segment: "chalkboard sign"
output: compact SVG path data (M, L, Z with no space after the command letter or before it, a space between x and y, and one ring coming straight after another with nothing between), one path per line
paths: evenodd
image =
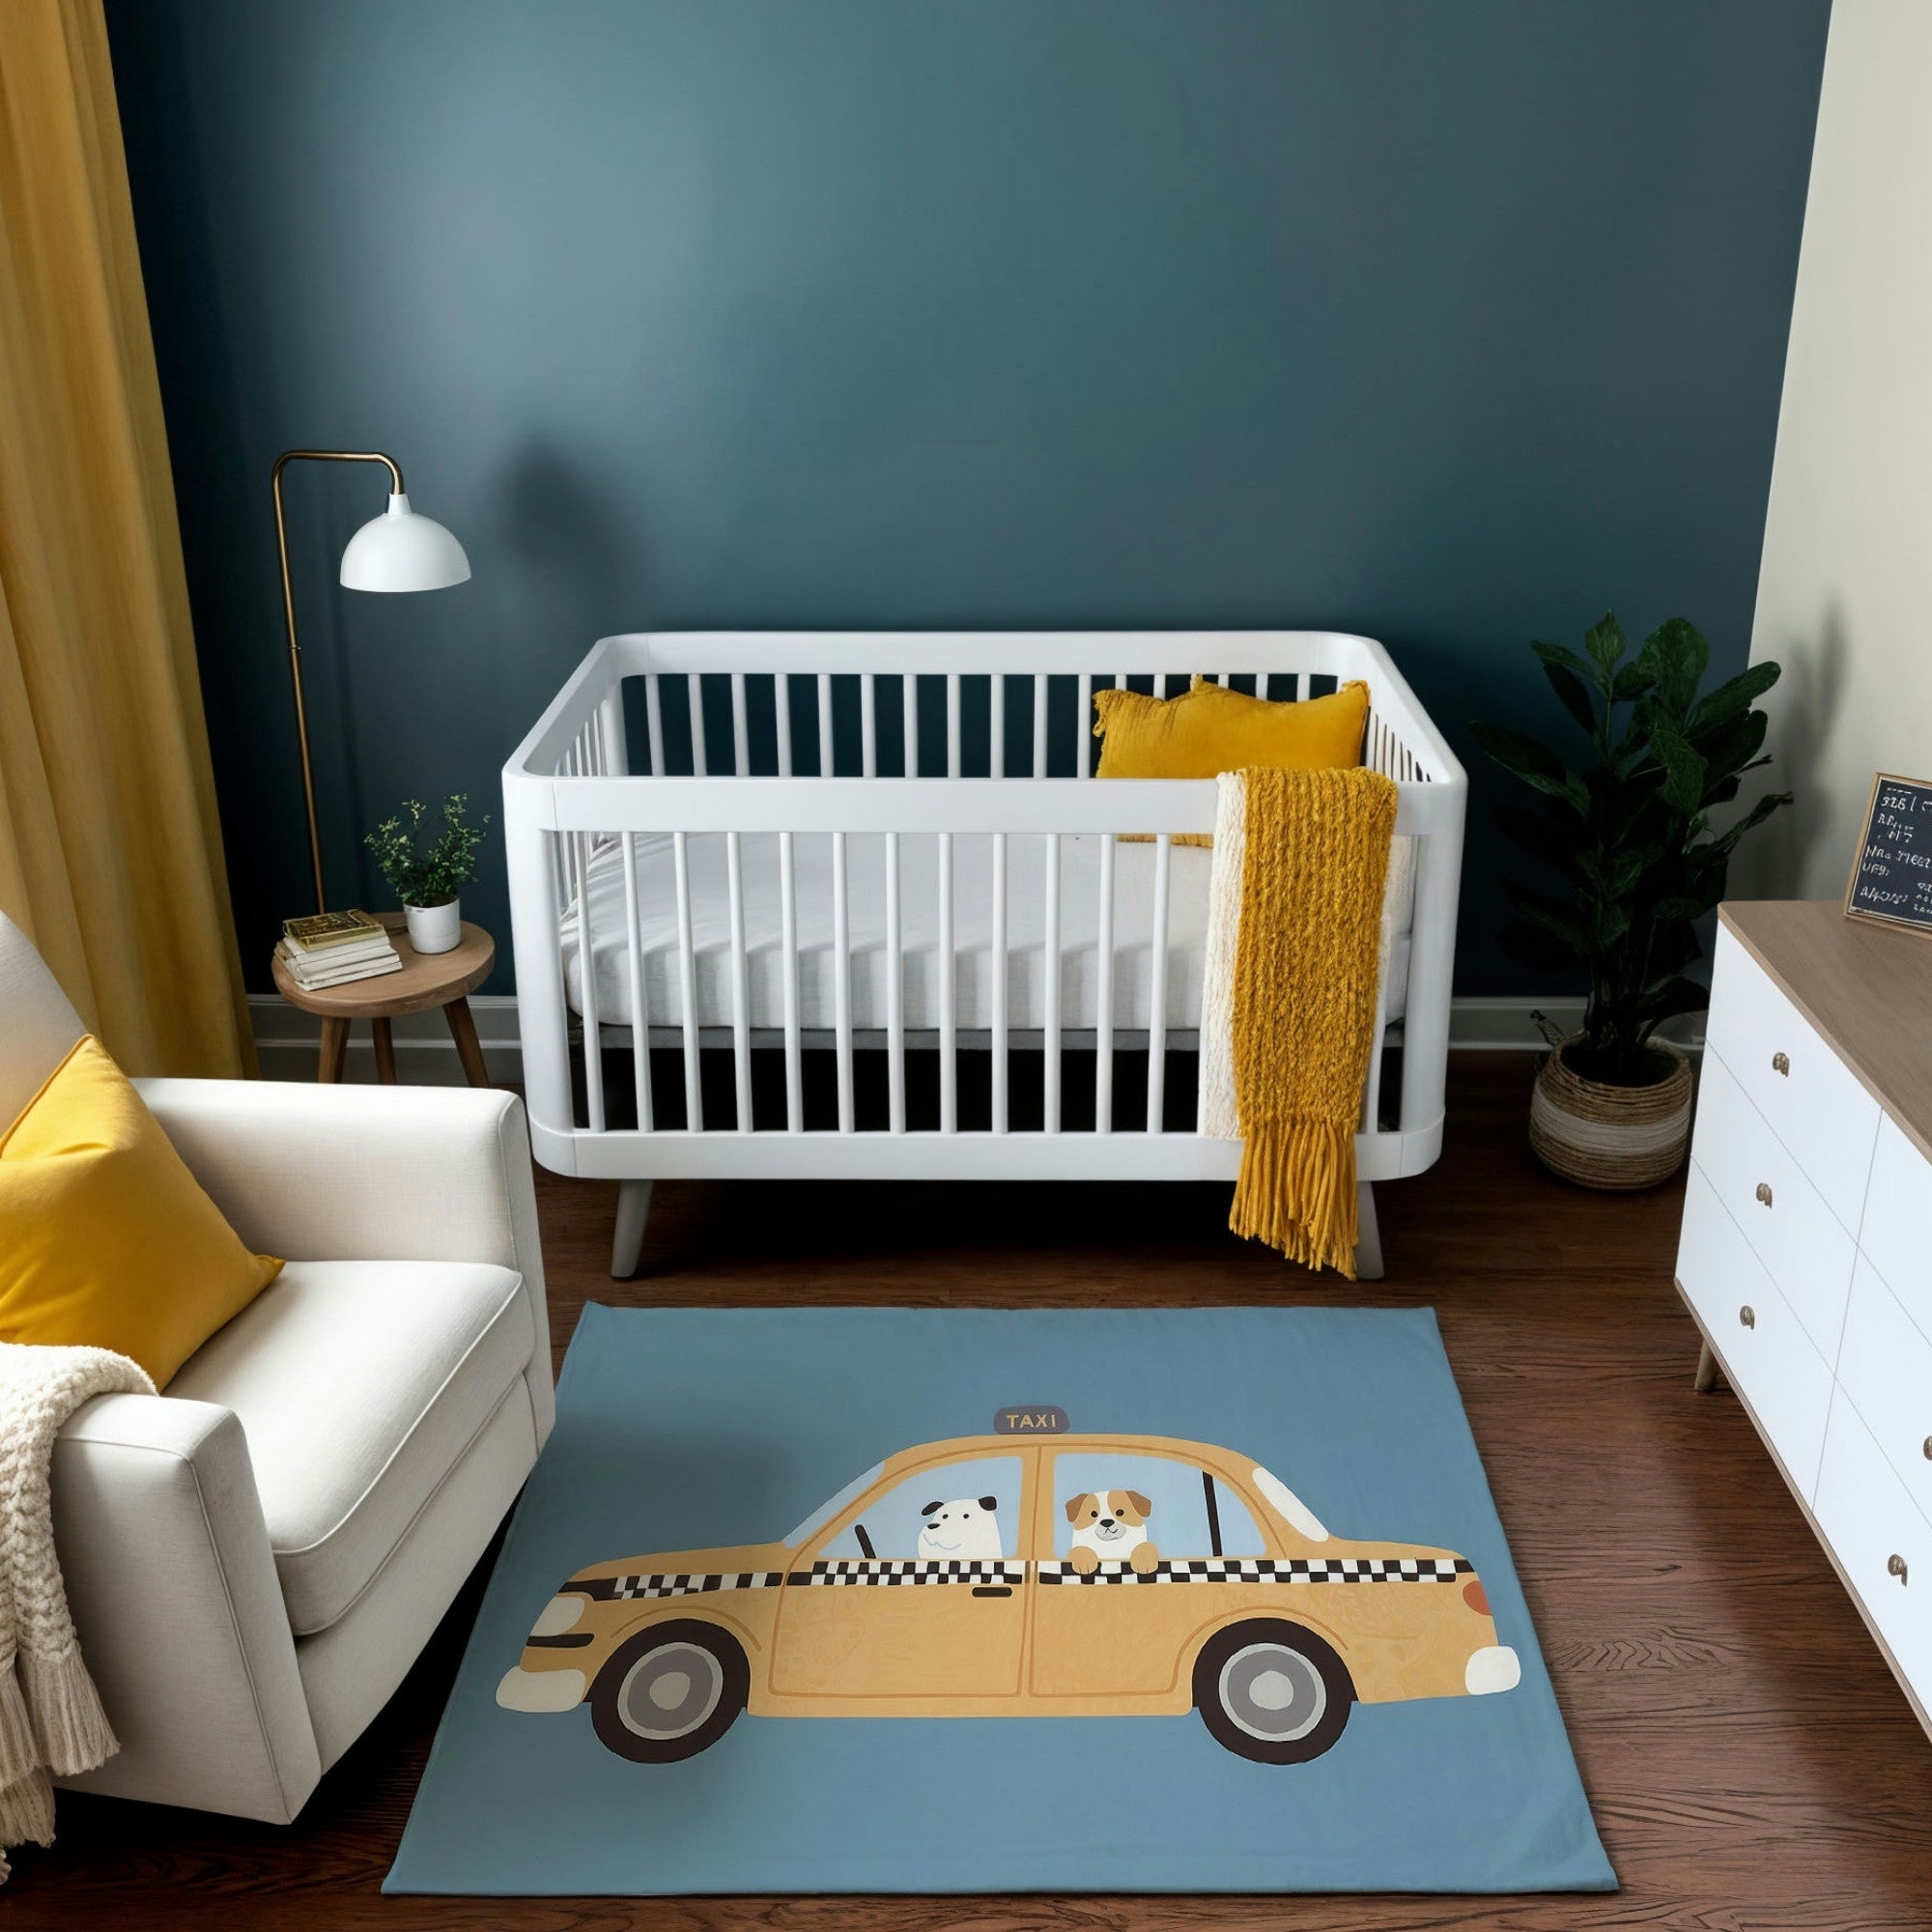
M1844 906L1846 916L1932 932L1932 782L1881 773L1876 776Z

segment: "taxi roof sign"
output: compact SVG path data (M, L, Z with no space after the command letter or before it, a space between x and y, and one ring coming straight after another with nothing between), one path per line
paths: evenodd
M1006 1406L995 1411L994 1433L1000 1435L1062 1434L1068 1430L1068 1422L1065 1409L1049 1406Z

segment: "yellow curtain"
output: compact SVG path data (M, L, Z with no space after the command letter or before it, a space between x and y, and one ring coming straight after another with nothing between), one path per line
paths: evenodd
M0 0L0 906L28 932L82 1013L128 1071L231 1075L253 1069L194 652L165 436L100 0Z

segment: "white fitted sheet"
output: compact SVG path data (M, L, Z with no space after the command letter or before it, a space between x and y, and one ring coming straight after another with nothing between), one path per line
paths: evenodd
M1099 1009L1099 837L1060 837L1061 1027L1094 1030ZM956 1022L962 1030L991 1027L993 1001L993 840L987 835L956 835L952 839ZM936 1029L942 1011L938 838L906 833L899 838L904 1024L909 1030ZM673 847L669 834L638 834L634 839L643 1002L650 1026L683 1025ZM1027 1032L1044 1026L1046 838L1029 833L1008 838L1008 1026ZM801 1027L828 1030L836 1025L833 838L801 833L793 838ZM724 834L700 834L688 838L697 1023L706 1028L733 1024L727 856ZM886 866L885 834L847 834L852 1025L859 1030L887 1025ZM1113 1013L1117 1029L1143 1030L1150 1026L1155 847L1122 841L1116 844ZM781 1029L784 1022L779 836L741 835L750 1026ZM1206 921L1212 854L1208 848L1176 846L1172 853L1166 1025L1191 1031L1199 1022ZM586 867L599 1022L626 1026L634 1023L621 844L612 839ZM1400 1018L1406 1002L1413 895L1413 840L1394 840L1388 890L1388 1018ZM568 1003L583 1012L581 923L575 902L559 923Z

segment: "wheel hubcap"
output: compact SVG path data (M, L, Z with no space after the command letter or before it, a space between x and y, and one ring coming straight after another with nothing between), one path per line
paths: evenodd
M624 1725L638 1736L654 1741L669 1741L684 1737L700 1727L716 1711L724 1688L724 1668L717 1659L696 1645L679 1642L649 1652L630 1667L615 1701Z
M1328 1690L1314 1662L1300 1653L1280 1644L1263 1643L1243 1647L1224 1663L1217 1683L1221 1707L1231 1721L1246 1734L1265 1743L1289 1743L1307 1736L1319 1724L1328 1706Z

